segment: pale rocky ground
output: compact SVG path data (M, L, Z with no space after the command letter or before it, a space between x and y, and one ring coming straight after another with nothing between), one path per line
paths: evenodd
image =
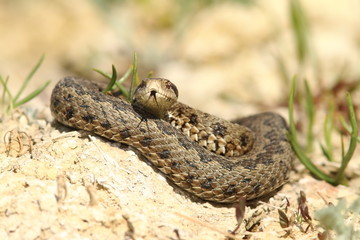
M235 209L231 206L215 205L195 199L172 185L133 150L117 143L110 143L101 138L61 126L52 120L49 108L49 99L52 87L63 75L74 74L98 80L100 76L92 72L92 68L109 69L113 63L122 74L132 62L132 53L136 50L139 57L139 76L144 78L151 69L155 75L171 79L179 88L180 100L202 110L230 119L261 111L277 111L287 119L286 98L289 90L280 73L276 58L283 57L290 79L294 73L307 78L316 95L321 89L318 82L319 74L324 86L332 86L339 75L350 80L359 79L359 60L360 22L358 15L360 4L356 1L301 1L311 26L311 42L314 54L301 69L298 63L288 13L288 1L260 1L254 6L245 6L231 2L186 11L180 16L181 8L173 1L130 2L102 9L89 1L79 0L74 3L63 1L0 1L0 27L2 34L0 49L0 76L10 76L10 89L14 92L41 55L46 53L46 60L26 91L30 92L47 79L53 80L45 92L21 109L8 116L1 116L0 137L0 239L178 239L176 231L182 239L225 239L228 231L236 227ZM247 207L244 220L236 239L244 237L245 228L257 223L248 237L254 239L317 239L317 234L324 231L314 219L313 228L304 233L307 223L298 223L290 227L290 236L280 226L277 208L284 209L287 197L290 204L288 216L297 212L297 201L300 191L305 191L311 217L330 202L336 204L340 198L345 198L349 204L359 197L360 154L357 150L346 174L351 178L349 187L342 186L334 187L324 182L315 180L297 161L289 183L271 198L256 208ZM316 164L330 170L339 164L325 161L317 145L311 157ZM322 124L326 107L326 103L319 105L316 129L318 142L322 140ZM343 217L359 231L360 220L356 214ZM340 140L334 135L335 154L340 154ZM355 103L359 104L359 90L352 95ZM23 144L19 150L18 138Z

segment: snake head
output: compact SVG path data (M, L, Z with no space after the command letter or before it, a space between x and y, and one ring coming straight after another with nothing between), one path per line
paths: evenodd
M167 111L171 108L173 104L177 102L178 95L178 91L176 86L170 81L166 79L160 78L147 78L142 81L135 90L134 95L132 101L132 105L134 110L141 114L145 114L157 118L164 118Z

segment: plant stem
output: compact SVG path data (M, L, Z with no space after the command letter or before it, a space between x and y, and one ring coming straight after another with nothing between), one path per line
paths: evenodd
M313 147L314 134L313 133L313 128L315 116L314 103L312 95L308 82L305 79L304 83L305 87L306 105L306 110L308 118L307 135L307 139L306 150L307 152L311 152Z
M137 55L135 51L134 54L134 59L133 66L132 79L129 92L130 92L129 101L130 102L132 102L133 95L135 90L135 88L137 84Z
M336 184L336 180L327 175L315 166L311 161L306 155L298 142L297 137L293 112L294 99L295 85L296 76L294 76L291 86L289 102L289 120L290 124L289 125L290 131L288 135L290 141L295 152L299 159L306 168L314 175L318 178L326 181L332 184Z
M347 93L346 96L347 101L349 110L350 120L351 126L352 128L350 142L349 147L347 153L343 156L340 168L336 176L335 180L336 184L340 184L343 183L344 179L344 172L348 164L351 159L356 148L358 136L358 129L356 117L354 109L351 98L350 93Z
M43 55L38 62L33 68L32 70L26 78L15 97L12 99L14 105L15 103L23 92L24 90L27 86L29 82L35 73L41 65L45 57L44 55Z
M110 81L107 86L103 91L103 93L107 93L107 92L111 91L117 79L117 72L113 64L112 66L112 77L111 75ZM101 71L99 73L103 74L101 72Z

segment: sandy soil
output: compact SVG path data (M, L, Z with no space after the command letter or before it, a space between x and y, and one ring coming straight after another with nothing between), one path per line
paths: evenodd
M19 111L3 119L0 132L5 133L5 141L0 144L1 153L0 199L0 239L7 239L179 239L224 239L231 230L235 229L237 224L234 206L207 203L193 197L173 186L160 174L131 149L118 143L113 143L85 132L80 132L63 126L51 120L47 107L42 113L43 117L33 118L34 111L26 113ZM247 235L257 239L315 239L318 233L323 231L316 220L312 220L312 227L305 232L309 224L295 219L293 224L285 230L280 226L278 209L286 211L289 219L297 214L298 208L297 200L301 190L306 194L310 216L314 218L314 211L326 207L328 202L337 203L338 199L343 198L352 203L357 197L356 191L349 187L334 187L324 182L315 180L297 163L296 172L292 172L291 181L272 197L264 202L258 202L254 208L247 207L244 220L238 233L237 238Z

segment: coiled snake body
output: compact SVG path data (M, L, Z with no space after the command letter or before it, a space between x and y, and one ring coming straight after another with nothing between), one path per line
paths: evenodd
M162 108L153 114L147 116L142 113L140 105L134 104L134 108L124 100L102 93L98 85L87 80L73 77L65 77L55 86L51 98L51 111L56 120L65 125L95 133L110 140L127 144L137 149L158 169L169 179L181 188L205 200L226 203L236 202L242 197L250 200L270 193L285 183L291 168L293 153L286 135L287 128L284 119L276 113L263 113L236 120L232 123L194 109L177 102L172 103L169 110ZM137 91L140 99L146 102L152 98L157 106L163 96L162 90L152 88L142 92L146 84L140 84ZM163 85L158 84L177 95L177 88L167 80L161 80ZM139 100L135 98L135 103Z

